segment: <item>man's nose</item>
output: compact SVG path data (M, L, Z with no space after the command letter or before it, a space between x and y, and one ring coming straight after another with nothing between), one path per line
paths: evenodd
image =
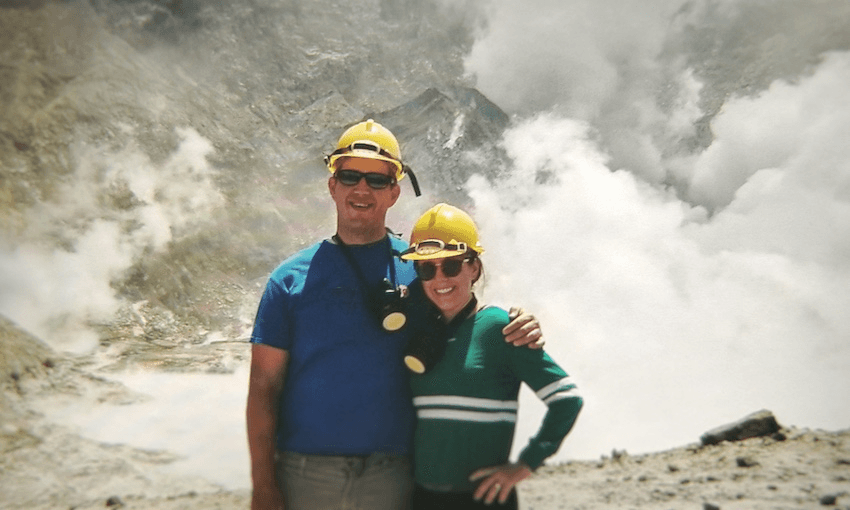
M354 187L354 190L361 193L370 193L371 189L368 185L365 178L361 178Z

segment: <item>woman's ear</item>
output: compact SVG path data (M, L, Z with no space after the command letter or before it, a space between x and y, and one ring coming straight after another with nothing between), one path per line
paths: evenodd
M475 275L472 281L473 284L477 283L477 281L481 278L482 274L483 268L482 264L479 258L476 257L472 262L475 271Z

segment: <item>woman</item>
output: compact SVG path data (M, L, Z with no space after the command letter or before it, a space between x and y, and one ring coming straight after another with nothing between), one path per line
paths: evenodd
M416 489L413 498L413 510L487 508L495 499L505 508L518 508L515 486L557 450L574 423L583 402L566 373L542 350L516 349L504 341L501 330L508 322L508 313L500 308L484 306L474 296L473 286L482 275L483 267L479 255L484 251L479 242L477 229L471 217L457 207L439 203L423 215L414 226L409 247L402 255L402 259L413 260L423 291L434 307L434 318L418 320L413 326L420 333L413 336L405 362L414 373L410 381L417 414L414 456ZM517 414L520 382L528 384L549 407L541 428L522 451L517 462L508 462Z

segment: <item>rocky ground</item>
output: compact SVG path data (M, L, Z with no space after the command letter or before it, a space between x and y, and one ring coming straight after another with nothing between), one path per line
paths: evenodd
M48 397L66 401L132 403L144 398L119 385L91 374L93 359L62 357L0 316L0 378L0 509L75 509L116 508L166 510L189 509L248 509L248 490L227 491L208 481L162 474L155 467L177 460L170 452L141 450L123 445L108 445L85 439L60 424L49 422L32 403ZM618 450L597 461L578 461L544 467L519 487L525 510L583 509L765 509L850 508L850 431L822 431L786 427L767 435L713 444L696 443L667 451L633 456ZM229 349L236 358L245 346L220 346L219 353ZM206 352L199 355L214 358L214 353ZM181 359L190 354L183 352L176 354ZM146 363L146 353L137 362Z
M636 456L617 454L597 462L573 462L543 468L520 489L527 509L594 509L611 508L634 509L767 509L776 510L827 507L850 508L850 431L833 432L792 429L784 429L785 440L760 437L708 446L692 445L661 452Z

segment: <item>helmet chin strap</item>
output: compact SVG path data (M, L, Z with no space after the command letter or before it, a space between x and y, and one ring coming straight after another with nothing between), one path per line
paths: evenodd
M405 165L403 167L403 172L410 176L411 184L417 197L421 196L421 194L417 179L411 168Z

